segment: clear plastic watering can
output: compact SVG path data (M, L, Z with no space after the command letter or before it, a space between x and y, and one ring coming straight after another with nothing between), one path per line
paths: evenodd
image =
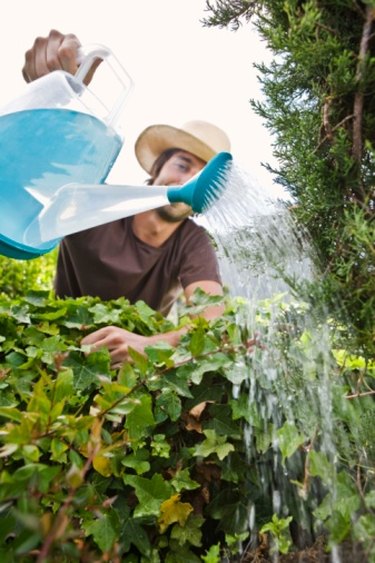
M63 71L55 71L25 86L25 93L0 110L0 254L16 259L30 259L49 252L58 244L59 240L51 240L31 245L25 243L25 232L42 211L45 205L62 186L73 182L81 184L103 184L124 144L119 121L126 99L133 86L133 81L110 50L101 44L82 48L81 64L75 76ZM96 58L104 59L93 80L104 65L113 74L120 91L110 108L94 91L93 87L88 88L84 83L85 78Z

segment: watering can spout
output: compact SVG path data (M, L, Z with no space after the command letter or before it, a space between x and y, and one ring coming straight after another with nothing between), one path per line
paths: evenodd
M213 157L199 173L182 186L137 186L70 183L61 187L55 194L29 226L25 233L24 242L32 246L49 241L60 239L65 236L110 222L177 202L182 202L190 205L195 213L203 213L219 198L225 189L227 182L227 176L232 159L231 153L222 152Z
M227 152L220 152L210 160L204 168L183 186L173 186L168 189L167 194L170 203L181 202L185 203L192 207L194 213L204 213L221 195L226 187L228 173L232 162L232 155Z

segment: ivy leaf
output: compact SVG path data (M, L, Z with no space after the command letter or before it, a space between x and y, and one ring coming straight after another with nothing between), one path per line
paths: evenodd
M138 476L150 470L149 455L148 450L144 449L138 449L134 453L126 454L121 460L121 464L126 467L128 467L135 470Z
M65 317L60 320L61 325L70 329L75 328L82 330L83 328L87 329L89 327L93 325L93 319L92 314L88 311L87 297L86 300L81 304L79 299L75 300L69 300L65 302L67 307L67 312Z
M171 447L166 439L164 434L154 434L150 444L153 457L159 457L170 458L170 451Z
M67 347L65 343L60 336L51 336L51 337L43 339L40 345L43 352L42 357L43 362L47 364L54 364L55 358L58 353L66 351Z
M204 563L220 563L221 558L220 557L220 545L218 544L216 545L212 545L206 553L206 555L202 555L202 558L201 558Z
M94 324L118 325L121 324L120 315L122 310L118 309L113 309L109 308L107 304L103 303L98 303L88 309L93 315L93 320Z
M139 551L142 555L147 556L150 554L151 548L150 541L148 535L140 523L137 522L137 519L132 516L128 516L122 524L121 527L121 540L124 545L125 551L129 552L132 543Z
M213 430L218 434L228 436L235 439L241 439L241 429L240 425L232 420L231 414L231 410L230 406L226 405L215 405L209 405L209 411L211 418L207 423L206 427Z
M134 307L140 319L148 326L150 325L150 320L154 318L155 316L155 310L148 306L145 302L140 300L135 303Z
M272 438L274 434L274 426L272 423L268 423L263 429L256 428L254 433L256 440L256 447L258 452L264 453L268 450L272 443Z
M232 361L228 366L225 371L225 377L234 385L239 385L243 382L249 380L249 368L243 360L239 359L234 362Z
M106 513L95 520L90 522L84 522L83 525L87 535L92 535L95 542L104 553L110 550L114 544L118 536L120 526L116 514L113 510L110 514Z
M25 324L29 324L31 321L29 308L27 305L23 304L21 305L16 305L11 307L10 316L14 318L18 323Z
M155 421L152 410L152 401L151 396L147 394L144 394L136 398L138 399L138 403L128 415L126 419L125 427L128 431L130 440L136 441L145 436L150 434L152 429L155 425Z
M262 428L263 422L258 412L257 403L249 399L249 394L243 393L237 399L233 399L229 401L233 414L233 420L244 418L249 425L254 426L258 428Z
M165 420L169 417L172 421L176 421L180 418L182 409L181 405L181 401L176 392L171 389L167 389L157 397L155 404L155 415L157 422L161 422Z
M196 385L200 384L205 373L218 371L222 370L226 371L233 363L225 353L218 352L208 358L205 358L199 361L195 368L191 373L191 381Z
M39 312L33 315L34 318L45 320L49 320L49 321L58 319L66 316L67 311L66 307L61 307L59 309L43 313Z
M202 542L202 533L201 528L204 522L204 517L197 515L190 515L184 527L177 525L172 527L170 537L175 540L182 546L188 543L196 547L200 547Z
M181 527L184 526L189 515L193 511L193 507L190 503L186 503L180 502L180 495L174 495L162 503L160 507L160 515L158 519L159 530L161 534L164 534L168 527L172 524L178 522Z
M49 292L45 291L41 291L31 290L33 291L28 291L26 295L24 297L24 301L34 306L41 307L45 307L48 303Z
M184 368L179 368L176 370L173 369L165 375L163 377L163 387L169 388L175 390L178 395L185 397L191 398L192 394L189 387L189 383L188 376Z
M192 332L189 345L189 349L194 358L198 356L201 355L204 350L205 331L204 331L202 327L197 327L199 328Z
M72 369L74 374L74 388L79 391L83 391L89 388L97 380L97 376L109 372L109 354L107 350L99 350L101 351L91 353L89 356L85 357L80 354L75 352L71 352L68 357L64 360L63 365Z
M145 350L149 359L154 366L160 366L164 365L169 368L174 366L174 362L171 358L176 350L165 342L160 342L150 346L146 347Z
M133 487L139 502L134 512L134 517L159 516L161 503L170 498L172 490L171 484L164 480L160 474L154 474L151 479L132 475L126 475L123 477L124 483Z
M222 490L217 494L214 497L207 508L207 513L213 518L219 520L218 529L224 531L228 534L236 534L248 531L249 506L246 497L242 496L237 488L228 487L228 488Z
M278 439L277 444L282 454L283 462L287 458L294 454L298 447L304 443L305 439L298 431L295 425L286 422L281 428L277 430L276 434Z
M187 468L178 470L177 471L173 478L171 479L171 483L174 489L179 493L183 491L196 489L200 486L199 483L191 479L189 471L190 469Z
M309 472L313 477L317 476L321 478L323 483L329 486L331 485L335 475L335 468L333 464L329 461L325 453L312 450L308 453L309 467Z
M234 445L226 442L227 436L218 436L214 430L207 429L202 432L206 435L206 440L199 444L194 448L193 456L207 457L215 452L219 459L222 460L232 451L234 451Z

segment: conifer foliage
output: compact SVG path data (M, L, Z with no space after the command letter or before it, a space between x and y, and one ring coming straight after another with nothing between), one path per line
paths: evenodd
M273 134L273 149L278 163L277 170L269 167L275 178L297 201L293 209L301 224L311 235L320 257L324 299L336 305L343 319L350 319L351 345L369 357L374 354L373 332L373 315L375 296L374 224L375 126L375 15L374 2L351 1L245 0L207 2L207 15L203 23L208 26L230 27L235 30L243 23L252 23L274 56L271 64L267 66L260 61L256 66L265 97L265 102L251 101L252 107L264 120L265 125Z

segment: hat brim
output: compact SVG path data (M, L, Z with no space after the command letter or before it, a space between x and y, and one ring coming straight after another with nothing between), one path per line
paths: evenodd
M207 163L216 153L210 146L203 142L193 135L182 130L168 125L160 124L147 127L139 136L135 144L135 151L136 157L140 165L146 172L150 173L155 160L166 150L173 148L177 148L191 153Z

